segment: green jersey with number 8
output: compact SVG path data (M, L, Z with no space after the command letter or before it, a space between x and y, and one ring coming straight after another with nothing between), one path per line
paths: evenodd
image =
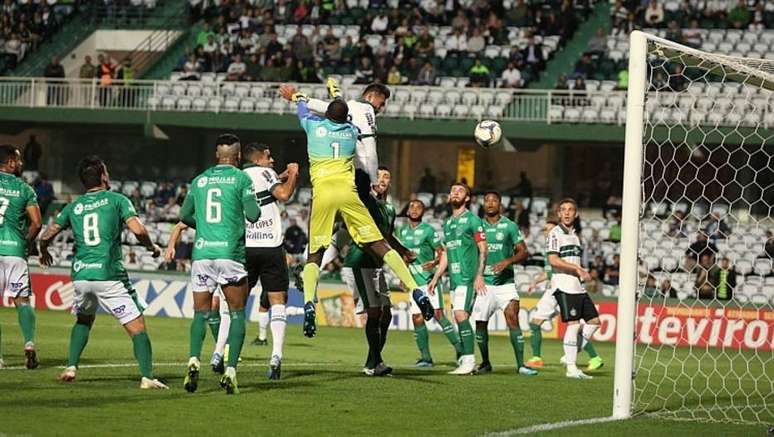
M101 190L87 193L65 207L55 219L55 223L64 229L72 228L75 242L74 253L71 269L72 280L99 281L127 281L128 277L122 262L121 235L124 223L131 218L138 216L129 198L117 193Z
M245 209L250 202L254 212L258 208L255 197L252 180L245 172L231 165L217 165L207 170L192 181L188 195L181 210L181 216L186 223L195 222L196 234L192 258L194 261L224 259L245 263Z
M0 172L0 256L6 256L27 257L27 234L29 222L26 210L31 206L37 205L36 195L32 188L21 179L11 174Z

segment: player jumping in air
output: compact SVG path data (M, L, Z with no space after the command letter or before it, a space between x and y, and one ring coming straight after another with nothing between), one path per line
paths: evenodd
M567 198L559 202L557 212L560 224L550 231L547 240L547 249L548 259L553 271L550 288L559 305L562 321L567 324L563 342L567 377L577 379L592 379L575 366L578 352L590 339L599 326L599 316L594 304L582 285L582 281L590 280L590 274L580 266L582 250L579 239L574 230L573 223L577 215L577 204L573 199ZM581 327L580 320L584 320L586 324Z
M31 290L27 260L28 248L34 241L40 231L42 225L41 213L34 190L20 178L22 172L23 164L19 150L12 145L0 145L0 298L6 296L12 299L17 311L19 324L24 338L25 367L31 370L39 366L34 342L36 323L35 313L30 301ZM2 346L0 341L0 370L5 366L2 357Z
M542 367L544 362L541 356L542 338L542 331L541 327L544 322L553 318L557 313L557 303L550 287L550 283L552 275L552 269L546 253L545 260L544 272L532 281L529 288L530 295L541 282L548 281L544 292L537 304L530 321L530 329L531 333L530 342L533 353L533 357L527 361L527 365L531 367ZM587 341L583 349L591 356L587 367L588 372L601 368L604 364L603 360L597 354L592 341ZM558 220L554 217L547 218L543 230L546 239L550 233L558 224Z
M524 365L524 339L519 324L519 297L514 280L513 265L523 262L530 255L517 225L509 219L501 214L501 196L498 192L490 191L485 194L484 199L485 218L483 224L487 242L488 252L484 276L487 293L477 296L472 314L476 322L476 339L481 353L482 361L478 368L478 372L491 372L492 368L489 357L487 325L490 319L498 309L503 311L509 331L510 339L515 355L518 374L532 376L538 372Z
M407 211L408 223L397 231L397 235L402 244L413 251L417 257L409 266L416 281L425 292L439 262L441 257L442 243L439 235L431 225L421 222L426 208L421 200L411 200ZM449 341L455 349L458 357L462 354L462 346L460 338L454 327L444 313L444 292L439 285L434 292L428 295L433 307L435 320L442 328ZM412 320L414 327L416 343L421 355L416 363L416 367L433 367L433 362L429 347L429 339L428 330L418 306L412 301L411 310Z
M381 353L386 343L387 335L392 319L390 296L384 275L382 261L374 258L364 252L358 245L351 244L342 269L342 278L349 288L359 297L357 306L367 315L365 327L366 335L369 351L363 372L369 376L383 376L391 373L392 369L384 364ZM391 239L390 244L396 246L393 235L396 213L394 207L387 200L391 179L390 171L385 167L379 167L377 183L374 188L378 201L370 212L385 238Z
M286 311L289 283L289 275L283 239L282 221L277 201L285 202L291 198L294 192L298 175L298 163L289 163L283 175L286 179L283 183L274 169L274 160L267 145L252 143L245 146L244 157L247 163L243 169L252 180L258 203L261 209L261 217L256 223L247 223L245 237L247 261L248 287L251 291L260 278L262 289L259 312L267 315L271 309L272 352L268 374L269 379L278 380L281 375L281 363L287 319Z
M347 121L349 109L343 100L334 100L328 107L325 118L321 118L311 113L306 105L307 97L299 93L292 94L293 88L284 84L280 89L280 93L284 98L297 103L300 122L307 135L307 145L310 163L310 173L313 191L310 219L310 238L307 261L302 274L304 284L305 314L303 328L306 337L313 337L316 333L316 316L314 302L323 253L331 243L335 217L340 215L355 243L361 246L370 255L382 260L412 291L426 319L432 318L432 307L428 299L418 287L400 254L387 244L358 194L355 184L353 158L357 144L358 131ZM414 257L408 250L404 255L408 257Z
M474 334L469 320L477 294L482 295L486 293L486 287L483 275L487 257L487 244L480 218L469 211L466 206L470 200L470 190L465 184L456 183L451 186L449 200L452 207L452 216L446 220L443 227L445 248L442 254L440 263L436 272L428 287L428 293L433 294L442 276L448 268L453 298L453 308L462 344L462 354L458 360L459 368L449 373L459 375L475 374L476 368L474 349Z
M236 368L245 337L245 308L249 292L247 280L245 249L245 220L254 223L260 216L252 181L248 175L238 168L241 158L241 143L235 135L223 134L216 139L216 156L218 164L194 178L190 185L190 190L181 209L181 221L187 225L196 228L191 273L194 302L194 316L190 332L190 357L184 382L186 391L193 392L197 390L200 365L199 360L211 307L212 295L219 285L228 303L231 323L228 340L229 350L227 366L220 383L228 394L238 393Z
M71 228L74 236L74 256L71 273L75 294L73 307L77 320L71 331L68 366L60 376L60 381L69 382L75 380L77 368L95 319L98 303L107 312L113 314L124 327L132 340L134 352L142 376L140 389L167 389L168 387L152 376L152 349L142 313L145 305L132 288L122 262L121 236L123 225L127 226L141 244L157 258L161 252L160 248L152 242L147 230L139 219L131 201L123 195L109 191L109 176L106 165L99 157L92 156L83 159L78 166L78 175L87 192L65 207L40 238L40 264L47 267L53 264L48 248L53 238L64 229Z

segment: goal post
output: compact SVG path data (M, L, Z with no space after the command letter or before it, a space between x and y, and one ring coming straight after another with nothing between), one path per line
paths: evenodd
M625 142L619 291L617 309L615 370L612 419L624 419L641 414L677 419L745 423L774 423L774 255L766 249L766 233L774 228L774 60L763 59L765 52L755 58L709 53L639 31L630 34ZM770 37L752 31L744 34L727 33L749 47Z

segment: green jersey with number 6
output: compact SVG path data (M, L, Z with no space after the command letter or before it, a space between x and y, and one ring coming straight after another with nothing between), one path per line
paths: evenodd
M523 241L522 235L516 224L506 217L502 216L495 224L490 224L487 220L483 220L483 226L487 240L488 252L484 274L485 283L489 285L503 285L514 282L514 275L513 266L508 266L499 273L495 274L492 268L498 263L513 256L515 246Z
M21 179L8 173L0 172L0 256L27 257L27 233L29 222L26 209L31 206L37 205L37 198L32 188Z
M122 262L121 235L124 223L131 218L138 216L129 198L117 193L101 190L87 193L65 207L55 219L55 223L63 228L72 228L75 243L71 274L73 280L100 281L127 281L128 277Z
M195 222L196 234L192 258L194 261L207 259L211 260L222 259L245 263L245 204L251 202L257 208L252 180L245 172L231 165L217 165L207 170L193 180L181 211L181 217L188 224L186 217L192 215Z
M435 269L427 271L423 269L423 265L434 260L436 251L441 245L441 241L440 237L433 227L429 224L420 222L415 228L407 224L398 230L397 236L401 243L408 249L412 250L416 255L415 261L410 264L409 268L416 282L421 285L428 284L433 277Z
M447 219L443 226L444 234L444 240L447 252L448 266L449 275L452 289L462 286L472 286L477 274L479 265L479 252L477 243L485 240L481 219L467 210L457 217L453 216Z

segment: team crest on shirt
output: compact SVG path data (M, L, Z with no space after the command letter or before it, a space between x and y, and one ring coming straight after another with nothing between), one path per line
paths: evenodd
M577 316L577 312L575 308L572 308L570 311L570 315L574 317Z
M197 182L197 186L201 188L202 187L206 186L208 182L208 178L206 176L202 176Z
M500 232L497 232L495 238L496 236L496 240L501 241L503 240L505 236L504 233Z
M73 211L75 215L79 215L83 213L84 208L83 204L78 204L74 207Z
M319 126L319 127L315 129L315 135L318 137L323 137L327 136L328 132L326 128L323 126Z

